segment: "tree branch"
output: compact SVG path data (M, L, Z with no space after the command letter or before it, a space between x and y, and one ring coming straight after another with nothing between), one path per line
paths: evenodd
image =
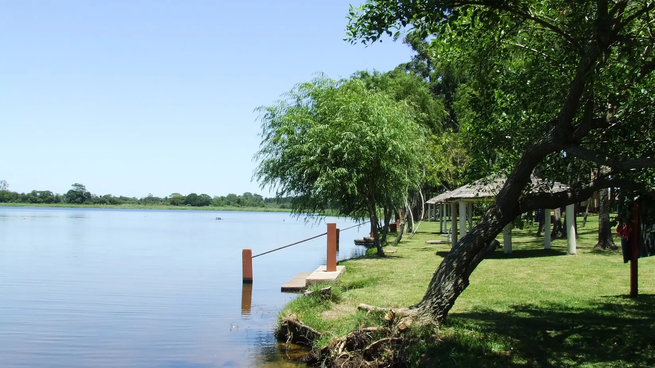
M655 158L648 157L644 157L636 159L631 159L622 161L618 159L605 155L601 153L584 148L578 145L572 145L565 148L565 151L570 155L577 158L607 166L620 171L624 171L636 169L655 168Z
M614 34L616 35L621 31L629 24L634 20L646 13L647 13L654 8L655 8L655 2L651 2L646 6L637 11L629 16L622 22L618 23L614 30Z

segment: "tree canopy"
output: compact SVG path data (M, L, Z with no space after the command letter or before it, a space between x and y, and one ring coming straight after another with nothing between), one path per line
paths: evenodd
M426 158L426 135L423 127L415 121L414 110L404 101L397 101L384 92L370 88L360 79L336 81L322 76L310 82L299 84L274 105L259 108L262 125L262 144L256 157L260 160L255 175L262 185L274 188L279 196L292 196L291 209L298 214L310 214L333 208L343 215L358 217L365 213L370 217L379 253L383 254L377 234L377 205L402 205L409 190L418 187L423 177L422 163Z
M421 39L431 36L428 52L431 64L455 68L467 77L467 84L458 90L452 111L468 112L467 119L457 119L462 134L471 141L469 153L481 175L491 172L507 174L507 179L494 203L475 228L457 244L437 270L423 300L416 307L438 321L443 320L457 297L467 287L469 275L493 247L491 242L504 226L521 213L538 208L557 207L586 198L595 190L610 186L652 186L654 174L655 129L653 36L651 16L655 3L646 1L481 0L477 1L437 0L399 1L382 0L368 2L358 9L351 9L348 31L351 42L375 42L383 33L409 32ZM570 184L570 191L555 194L546 192L535 194L525 190L534 174L553 180L561 180ZM603 166L608 170L591 170Z

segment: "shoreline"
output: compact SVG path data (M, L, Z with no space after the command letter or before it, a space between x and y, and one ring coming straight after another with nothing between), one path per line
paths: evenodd
M255 212L286 212L291 213L290 209L259 207L222 207L206 206L202 207L182 206L150 205L96 205L74 204L45 204L23 203L0 203L0 207L25 207L48 208L81 208L104 209L143 209L166 210L176 210L183 211L188 210L211 211L232 211Z

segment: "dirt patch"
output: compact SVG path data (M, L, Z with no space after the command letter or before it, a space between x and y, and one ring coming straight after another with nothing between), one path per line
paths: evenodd
M353 314L357 312L357 308L352 306L341 304L335 304L330 310L324 311L321 315L322 319L327 320L336 319L343 316Z

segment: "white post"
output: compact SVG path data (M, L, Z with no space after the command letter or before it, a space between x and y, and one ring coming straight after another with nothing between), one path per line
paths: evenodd
M503 232L504 253L509 255L512 251L511 231L514 224L510 223L504 227Z
M459 201L459 216L460 238L463 238L467 233L467 203L463 201Z
M445 228L446 228L445 224L446 220L446 215L445 211L446 207L445 204L442 203L440 206L440 213L441 217L440 228L440 233L445 233Z
M457 203L455 202L451 202L451 239L452 247L454 247L457 242L458 238L457 225Z
M548 250L551 249L551 209L545 209L544 212L544 249Z
M574 218L574 204L566 205L566 217L567 235L568 253L573 255L576 254L576 236Z

